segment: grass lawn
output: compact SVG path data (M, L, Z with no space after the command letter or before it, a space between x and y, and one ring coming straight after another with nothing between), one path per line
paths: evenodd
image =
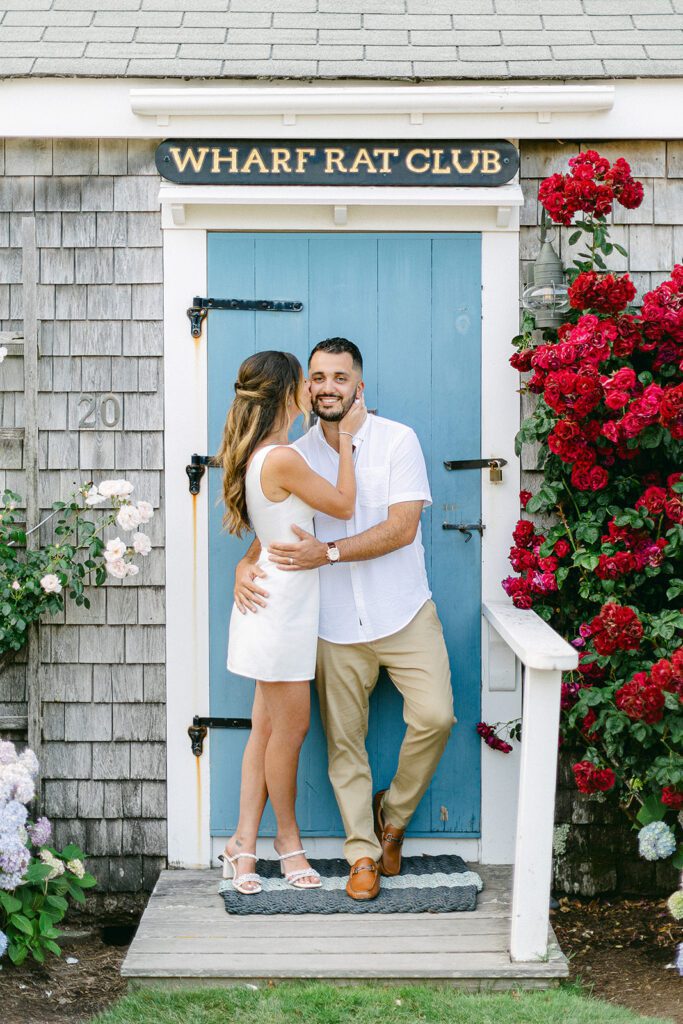
M535 992L508 992L497 994L465 993L449 987L418 986L400 987L373 985L341 987L315 982L285 982L255 990L244 987L221 989L162 991L143 989L126 996L111 1009L93 1019L91 1024L288 1024L298 1022L309 1024L457 1024L640 1024L671 1023L668 1018L643 1017L627 1009L593 999L573 984L559 989Z

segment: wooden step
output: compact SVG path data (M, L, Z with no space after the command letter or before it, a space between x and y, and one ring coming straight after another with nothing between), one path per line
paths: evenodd
M568 973L568 965L551 930L547 960L533 963L513 963L509 956L511 869L473 865L485 882L475 911L440 914L228 915L217 889L221 874L215 870L162 871L121 970L132 988L148 985L164 987L243 984L279 979L314 978L345 984L379 980L391 983L445 982L465 989L538 988L555 987Z

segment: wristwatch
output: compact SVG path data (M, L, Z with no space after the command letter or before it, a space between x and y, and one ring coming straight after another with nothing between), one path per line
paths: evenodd
M340 551L337 546L335 542L327 542L327 550L326 554L328 563L333 564L339 562L340 558Z

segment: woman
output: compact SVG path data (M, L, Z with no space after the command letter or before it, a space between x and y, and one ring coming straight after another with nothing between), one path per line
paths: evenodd
M319 605L318 570L269 573L269 601L257 614L244 615L233 605L230 626L227 664L230 672L256 680L251 733L243 756L239 824L221 856L224 875L241 894L255 894L263 889L254 871L256 837L266 801L269 796L277 819L277 834L274 844L286 881L296 888L319 888L320 876L310 866L303 851L295 814L296 780L300 749L308 729L310 712L310 683L315 671ZM299 361L290 353L265 350L243 361L235 385L235 398L228 414L217 459L223 467L224 526L239 537L244 530L253 530L261 544L260 566L268 566L267 548L274 540L291 540L293 524L312 533L314 510L347 521L353 514L356 491L351 438L366 416L360 397L340 422L339 472L335 486L313 471L303 455L287 442L289 430L299 415L311 412L309 391Z

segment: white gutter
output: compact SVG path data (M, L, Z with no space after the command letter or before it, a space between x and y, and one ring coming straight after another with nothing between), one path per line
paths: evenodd
M320 87L302 86L186 87L131 88L130 93L131 110L139 116L157 118L157 124L167 124L169 117L282 116L284 124L295 124L297 115L406 114L413 123L421 123L424 114L495 113L536 113L540 122L549 121L553 113L609 111L614 104L615 88L612 84L586 85L543 85L503 86L378 86Z

